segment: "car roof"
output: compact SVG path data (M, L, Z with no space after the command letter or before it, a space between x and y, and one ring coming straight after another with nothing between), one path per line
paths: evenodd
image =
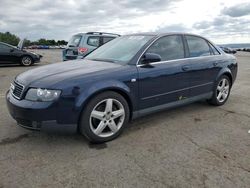
M14 46L4 42L0 42L0 44L1 44L11 47L16 47Z
M212 44L215 45L213 42L206 38L200 35L191 33L179 32L144 32L142 33L138 33L123 35L126 36L132 36L136 35L141 36L139 35L144 36L152 36L156 38L158 38L169 35L189 35L198 37L202 38Z
M141 33L137 33L127 34L127 36L134 35L154 36L159 37L167 35L175 35L173 34L177 35L175 34L182 35L188 35L197 36L203 38L205 38L201 36L196 34L181 32L143 32Z
M113 33L99 32L88 32L84 33L78 33L73 35L94 35L101 36L99 35L106 36L112 36L117 37L121 35Z

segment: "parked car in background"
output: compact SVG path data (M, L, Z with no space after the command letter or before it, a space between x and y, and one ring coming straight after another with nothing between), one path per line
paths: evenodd
M233 49L229 47L225 47L221 46L220 48L226 53L230 54L234 54L237 53L237 50Z
M97 32L88 32L86 33L79 33L75 35L73 35L69 41L65 50L63 50L63 61L77 59L85 57L85 56L97 48L121 35L111 33Z
M16 63L20 64L24 66L29 66L35 63L40 62L40 60L42 57L42 56L38 54L33 52L29 52L23 49L24 44L25 40L21 40L18 45L17 47L1 42L0 43L0 64L5 64Z
M38 44L37 49L49 49L49 46L47 45L39 45Z
M204 38L196 35L180 33L170 33L162 34L152 33L146 34L142 33L119 37L100 47L84 58L75 61L49 65L27 71L15 77L6 96L7 104L10 113L20 126L30 129L40 130L53 129L78 131L92 142L104 142L116 138L122 131L130 120L157 111L205 99L211 104L218 106L223 105L229 97L231 88L236 78L237 72L237 62L235 57L225 53L211 42Z
M60 49L64 49L68 46L64 45L60 45L59 47Z

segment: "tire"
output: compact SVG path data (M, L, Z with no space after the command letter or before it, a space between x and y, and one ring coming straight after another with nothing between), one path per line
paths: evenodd
M212 98L208 100L209 103L216 106L220 106L224 104L225 104L229 97L231 89L232 84L231 81L228 76L224 75L222 75L216 82L215 86L214 87L213 94Z
M21 60L20 62L22 66L31 66L34 62L32 58L33 57L27 56L23 56L22 55Z
M95 96L90 100L81 114L81 118L79 124L79 129L80 133L86 137L91 143L101 143L109 141L114 139L120 135L127 124L129 120L129 107L127 102L120 94L111 91L107 91Z

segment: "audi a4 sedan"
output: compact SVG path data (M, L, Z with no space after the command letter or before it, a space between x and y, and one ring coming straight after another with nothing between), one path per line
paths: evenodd
M211 104L218 106L224 104L228 98L237 73L237 62L234 56L225 53L211 42L203 37L191 34L179 33L167 33L163 34L151 33L142 33L123 36L115 39L95 50L84 59L53 64L30 70L19 75L14 79L6 95L8 109L12 117L16 120L17 124L25 128L37 130L51 130L79 132L91 142L99 143L109 141L117 137L124 129L130 120L157 111L201 100L206 100Z

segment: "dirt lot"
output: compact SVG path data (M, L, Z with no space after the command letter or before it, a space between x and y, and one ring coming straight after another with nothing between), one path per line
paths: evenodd
M10 81L19 73L23 71L61 60L61 50L43 50L39 51L44 57L42 63L29 68L17 66L0 66L0 187L122 187L209 187L213 188L220 187L249 187L250 183L250 135L248 131L250 127L250 53L238 53L239 68L238 77L231 94L229 101L222 107L209 106L205 101L151 115L134 121L117 140L101 145L90 145L81 135L60 135L29 131L17 126L15 122L7 112L4 95L9 86Z

